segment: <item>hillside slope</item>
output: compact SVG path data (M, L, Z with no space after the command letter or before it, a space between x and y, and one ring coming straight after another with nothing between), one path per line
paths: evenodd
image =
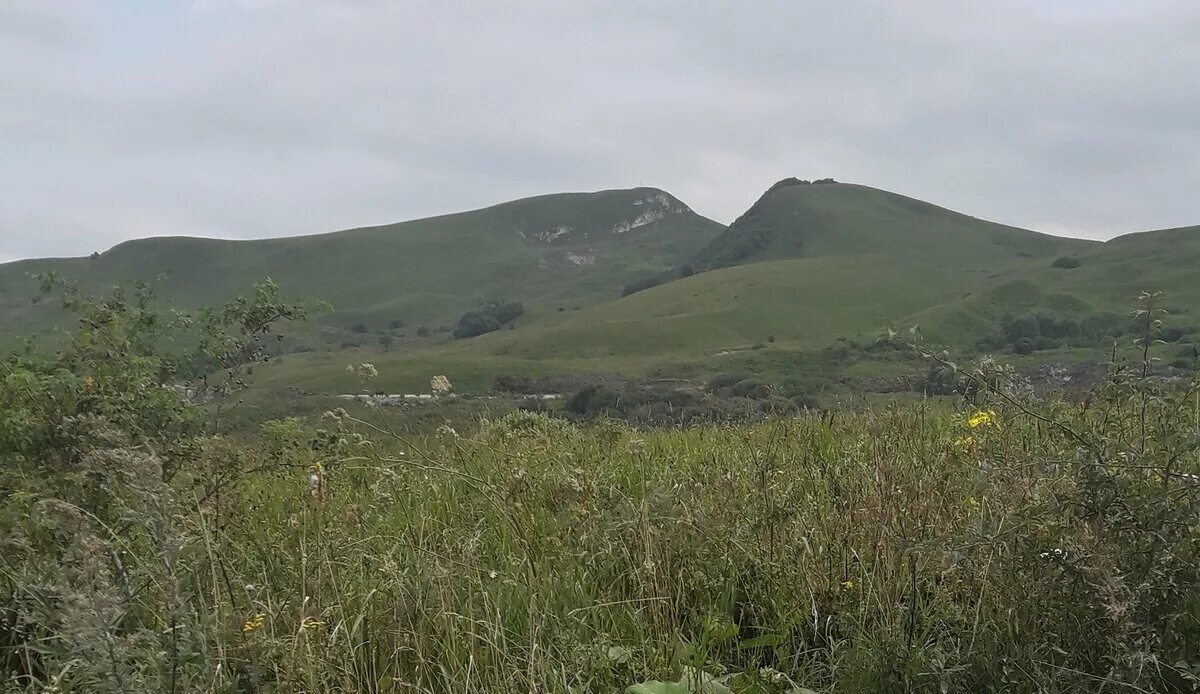
M841 183L806 183L793 178L778 182L728 228L692 257L693 268L697 271L767 260L834 255L874 254L899 259L927 262L950 268L982 268L1000 270L1095 246L1094 242L1057 237L982 220L904 196L864 186Z
M328 299L338 311L317 321L314 352L288 356L256 372L261 400L295 387L316 392L352 392L361 386L344 370L347 362L373 361L382 374L375 386L392 392L422 389L432 374L445 373L466 392L486 391L496 375L715 373L750 359L777 364L778 375L833 345L867 345L885 328L919 325L929 340L962 351L1014 352L1016 343L1004 324L1023 314L1050 315L1070 328L1101 316L1107 321L1096 339L1034 341L1038 351L1063 350L1063 359L1096 359L1127 322L1132 301L1143 290L1165 290L1173 324L1200 326L1200 227L1129 234L1106 243L1060 238L985 221L864 185L778 183L728 229L694 214L677 200L654 188L532 198L474 212L312 237L249 242L159 239L124 244L95 259L33 261L0 267L0 315L10 327L15 316L43 326L45 308L28 303L26 272L51 269L97 284L167 272L166 297L188 303L212 303L269 274L292 293ZM410 336L415 324L445 325L461 312L490 299L523 300L531 309L512 329L463 340L406 338L398 347L373 338L391 334L386 324L399 319ZM622 283L658 272L661 284L617 299ZM858 373L872 374L872 359L885 358L864 349L854 356ZM369 339L344 342L355 322L364 323ZM1185 329L1177 352L1200 340ZM829 369L849 368L838 357Z
M474 211L388 225L310 236L250 241L234 241L192 238L152 238L124 243L94 258L34 260L0 265L0 323L5 333L28 332L46 324L53 312L46 306L29 302L35 287L27 274L53 271L92 288L163 277L158 293L168 301L188 306L214 304L246 290L251 283L269 275L291 296L308 295L330 302L335 312L321 320L330 329L383 329L397 321L407 325L445 325L466 310L490 300L524 301L533 309L551 310L561 304L584 304L619 295L621 286L633 277L673 266L713 238L724 226L700 216L670 194L652 187L587 193L538 196Z
M698 354L740 348L771 337L805 347L822 344L838 338L872 334L936 307L951 304L1037 271L1048 270L1056 259L1066 254L1083 255L1105 248L1101 243L1052 236L981 220L903 196L863 186L834 183L809 184L790 179L776 184L733 224L691 257L692 275L637 292L620 301L597 305L571 316L545 320L516 335L493 338L512 353L547 356L641 353L682 349ZM939 336L958 344L972 344L972 323L964 322L964 330Z
M547 374L574 371L648 373L685 363L700 371L721 371L735 355L805 353L845 340L868 343L885 328L920 324L931 340L968 351L999 330L999 321L1007 314L1026 310L1021 287L1032 287L1032 303L1051 311L1078 306L1086 312L1090 301L1127 311L1129 287L1155 279L1178 285L1185 282L1188 261L1159 257L1172 251L1200 261L1200 250L1160 241L1173 232L1159 232L1103 243L1054 237L981 220L884 191L848 184L789 185L773 187L751 210L692 257L694 274L680 278L677 270L666 275L670 280L620 299L526 321L516 329L442 346L397 353L363 351L355 356L376 361L386 378L381 387L417 387L430 371L439 370L486 385L489 373ZM278 384L295 380L314 389L334 388L340 377L331 370L345 359L312 356L266 376ZM1078 258L1082 266L1070 271L1053 266L1064 255ZM1124 286L1111 276L1128 272Z
M1049 313L1060 317L1081 320L1090 316L1107 315L1123 321L1128 317L1137 297L1144 291L1158 291L1164 294L1161 304L1171 313L1167 321L1173 328L1191 331L1200 325L1200 226L1126 234L1072 255L1075 267L1037 266L1000 281L973 288L968 295L957 301L931 308L915 318L933 334L940 337L959 335L971 325L979 335L1006 318L1029 313Z

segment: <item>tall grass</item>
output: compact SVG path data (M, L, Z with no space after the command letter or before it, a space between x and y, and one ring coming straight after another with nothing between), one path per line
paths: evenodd
M524 411L412 441L379 416L368 421L334 410L317 426L294 419L269 422L253 440L223 438L162 384L169 374L141 334L156 323L117 300L93 305L70 349L44 361L16 356L0 364L0 672L7 690L38 692L613 692L705 692L1192 691L1200 679L1200 382L1157 378L1150 363L1156 298L1146 295L1142 364L1114 365L1108 381L1084 401L1042 400L990 367L968 373L960 406L908 404L862 412L810 413L749 425L647 431L607 420L583 426ZM258 303L227 308L256 340L280 308L267 290ZM241 355L243 341L228 340L220 354Z
M581 428L539 415L513 414L463 439L448 429L438 437L413 442L345 416L326 432L282 426L260 450L208 441L208 458L252 469L214 498L181 484L178 508L165 510L179 543L169 550L130 546L118 551L142 585L95 595L97 606L118 613L96 622L95 608L61 616L57 629L92 623L92 645L118 641L94 654L99 675L74 691L172 688L177 691L617 691L645 679L678 680L686 668L738 676L741 691L781 691L794 685L842 691L1043 691L1175 689L1194 681L1189 655L1198 643L1195 452L1185 452L1166 471L1147 456L1104 462L1061 430L1009 408L971 429L966 414L909 406L858 414L808 415L763 425L648 432L610 423ZM63 672L59 687L68 692L75 653L58 651L51 621L12 653L37 652L43 678ZM1106 448L1121 445L1098 434L1140 429L1140 419L1106 421L1095 412L1065 407L1056 415ZM1167 426L1197 430L1195 410L1181 407ZM30 594L6 550L10 592ZM94 527L98 544L119 539Z

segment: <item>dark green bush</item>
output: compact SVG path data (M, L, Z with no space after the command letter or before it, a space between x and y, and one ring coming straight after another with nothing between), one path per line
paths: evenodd
M496 392L506 393L529 394L537 392L534 382L528 377L502 374L496 376L494 380L492 390Z
M745 379L732 386L729 390L730 394L737 397L744 397L754 399L762 399L768 397L771 392L771 388L769 384L753 379Z
M633 294L662 284L666 279L660 274L635 280L625 285L622 290L621 296L625 297Z
M497 330L510 323L524 313L524 306L519 302L492 302L479 309L467 312L462 316L453 332L453 338L460 339L473 337Z

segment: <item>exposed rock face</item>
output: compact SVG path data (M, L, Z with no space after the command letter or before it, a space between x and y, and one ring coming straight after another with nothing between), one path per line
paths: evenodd
M546 243L552 243L561 238L569 239L572 231L572 227L568 225L559 225L549 229L534 232L534 237Z
M613 234L624 234L634 229L654 223L672 214L679 214L690 211L688 207L664 192L659 191L633 201L629 216L619 220L608 230ZM532 238L547 244L582 243L593 233L604 231L593 229L579 229L569 224L562 223L527 233L519 228L515 229L522 238Z
M677 214L687 211L687 207L662 192L634 202L635 207L643 208L643 211L631 220L623 220L613 226L612 233L617 234L624 234L636 228L661 220L669 214Z
M575 266L593 265L596 259L594 253L579 254L568 252L566 256L568 261Z

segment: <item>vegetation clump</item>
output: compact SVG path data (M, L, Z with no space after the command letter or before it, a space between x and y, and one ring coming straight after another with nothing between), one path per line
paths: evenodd
M505 302L495 301L487 304L480 309L469 311L461 316L452 334L454 338L461 339L473 337L497 330L515 320L524 313L524 305L519 302Z

